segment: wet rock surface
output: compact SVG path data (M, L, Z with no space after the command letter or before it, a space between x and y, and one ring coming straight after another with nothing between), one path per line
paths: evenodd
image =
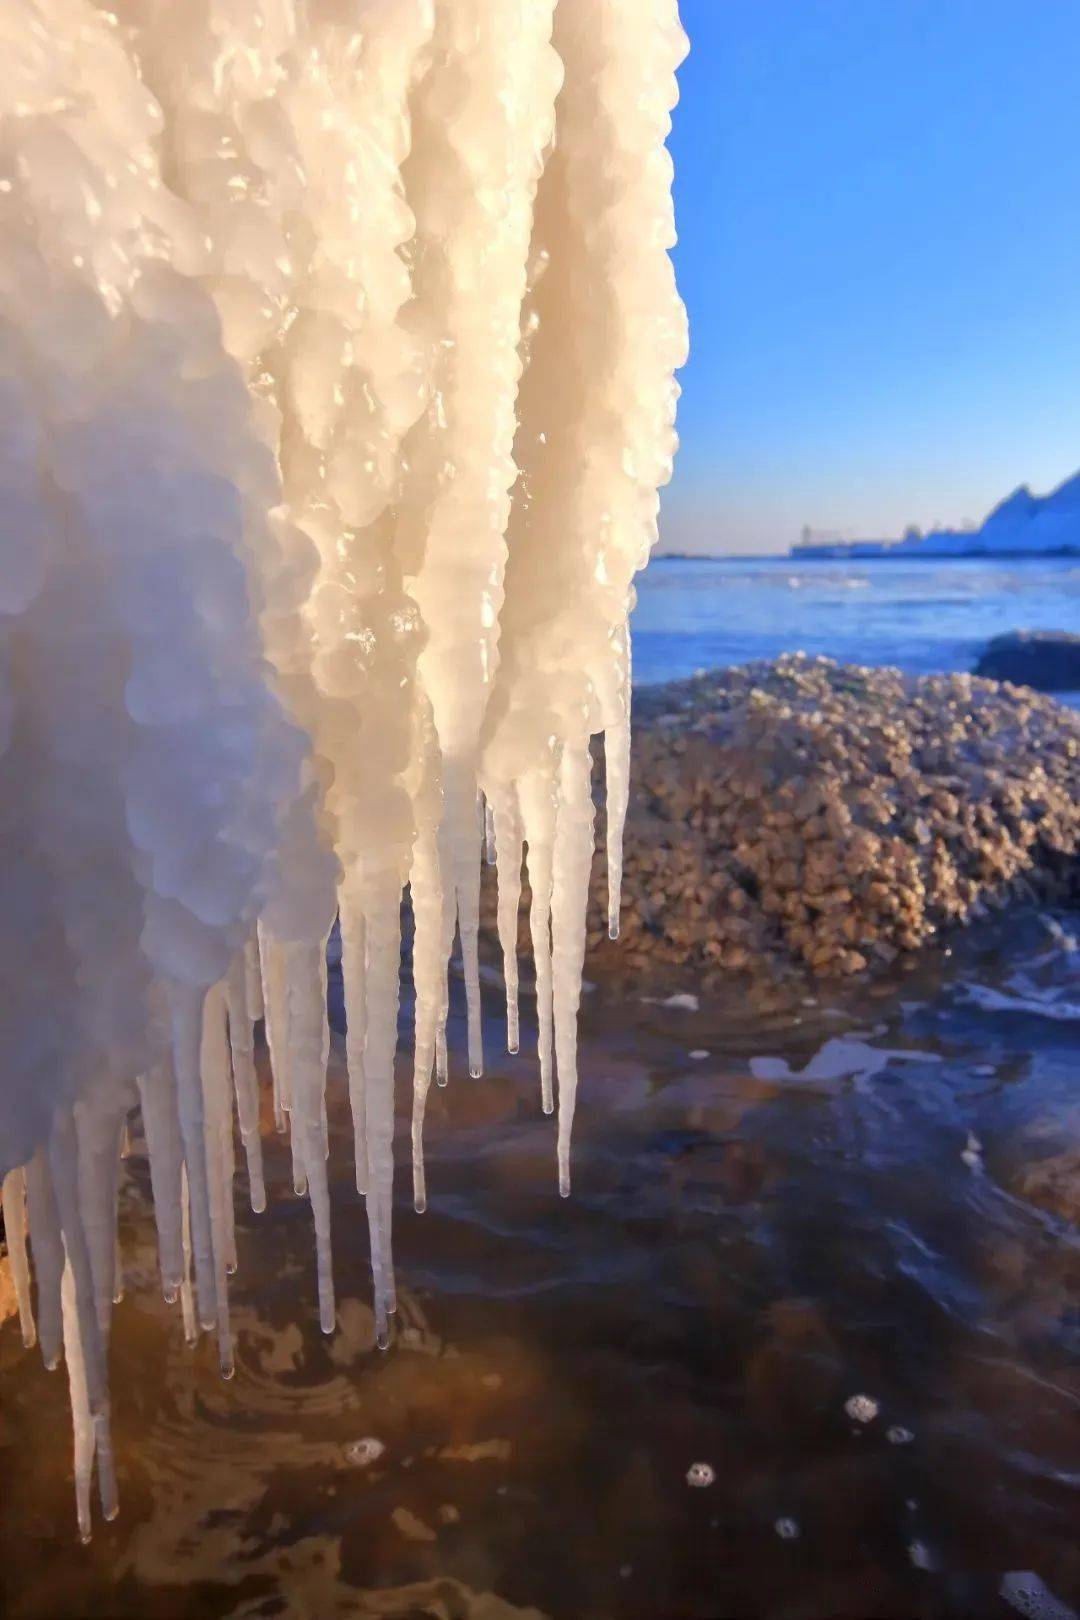
M1042 691L1080 691L1080 635L1059 631L1019 631L993 638L976 664L976 675L1033 687Z
M671 964L699 971L788 975L796 968L822 978L883 971L951 925L966 923L1018 896L1060 897L1076 889L1080 825L1080 716L1036 692L960 675L920 677L793 655L635 692L631 804L626 833L621 940L611 946L604 925L605 868L602 853L595 863L588 941L593 967ZM494 883L485 897L485 918L494 927Z

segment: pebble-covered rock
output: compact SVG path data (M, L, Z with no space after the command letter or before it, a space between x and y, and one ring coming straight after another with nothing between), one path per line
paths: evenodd
M720 971L807 969L818 977L851 975L890 964L950 925L964 923L1019 893L1061 893L1075 884L1080 843L1080 715L1030 690L962 675L910 678L893 669L865 668L791 654L778 660L709 673L635 693L631 806L626 833L621 940L615 947L605 939L603 855L595 861L587 940L595 963L637 968L663 963ZM494 884L484 899L485 923L494 931Z

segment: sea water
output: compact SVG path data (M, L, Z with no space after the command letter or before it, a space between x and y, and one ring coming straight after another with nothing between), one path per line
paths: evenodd
M351 1180L338 970L332 968L331 1177L339 1330L320 1333L308 1213L293 1193L288 1149L265 1116L267 1211L258 1217L237 1201L236 1378L223 1384L209 1338L192 1349L159 1293L148 1180L137 1118L120 1201L125 1297L113 1316L116 1452L125 1512L81 1548L74 1539L66 1397L8 1320L0 1331L0 1456L11 1488L0 1492L3 1612L14 1617L367 1616L371 1620L719 1620L821 1620L825 1616L992 1620L1072 1612L1005 1601L1027 1571L1063 1606L1080 1599L1075 1527L1078 1315L1075 1197L1076 915L1032 906L973 930L879 983L767 996L739 985L690 998L652 997L644 985L600 983L585 996L575 1196L555 1196L551 1128L537 1106L535 1063L498 1054L503 1009L495 971L485 972L483 996L491 1063L483 1079L433 1089L428 1125L429 1211L415 1215L407 1169L409 1065L400 1062L395 1240L400 1295L390 1355L376 1354L363 1204ZM454 980L449 1038L458 1059L467 1044L463 986ZM530 975L523 976L523 1046L536 1038ZM411 1017L409 973L402 971L403 1024Z
M701 669L775 657L796 650L863 665L894 665L913 675L972 670L986 643L994 636L1020 629L1080 631L1080 558L881 560L841 561L764 557L690 560L658 558L638 580L638 603L633 619L635 680L641 684L686 677Z

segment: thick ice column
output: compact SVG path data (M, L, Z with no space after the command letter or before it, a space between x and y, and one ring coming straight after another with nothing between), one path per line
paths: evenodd
M587 895L586 839L582 776L590 733L606 732L608 816L609 932L617 933L622 835L629 790L629 614L632 574L645 563L656 533L657 489L668 478L674 446L675 369L685 357L686 333L667 251L674 241L666 137L676 93L674 71L686 48L673 0L559 0L552 39L565 68L557 104L555 144L538 188L522 327L523 374L514 452L522 478L511 516L499 663L485 725L482 784L493 801L512 783L520 783L531 882L540 880L532 911L543 1073L551 1068L545 1052L549 980L546 898L551 882L552 837L537 785L545 782L557 803L560 826L554 880L555 1017L560 1061L560 1179L565 1188L576 1062L568 1009L577 1002L581 941L571 899L583 908Z
M255 1207L264 1202L251 1024L265 1010L279 1127L291 1120L294 1186L312 1197L322 1327L334 1324L327 1171L325 941L340 883L357 1182L367 1193L378 1342L395 1306L391 1229L401 893L408 878L415 922L414 1203L424 1207L423 1120L431 1073L446 1081L447 955L460 934L469 1014L469 1070L481 1072L477 888L482 844L497 835L509 1046L517 1046L516 929L523 841L528 847L544 1108L551 1109L558 1058L560 1187L566 1192L592 818L588 736L607 730L610 925L617 925L621 827L628 799L629 583L655 535L656 491L667 475L684 328L665 250L673 239L665 135L683 41L672 0L559 0L551 46L554 0L393 0L393 4L124 0L119 21L101 0L7 0L0 17L0 497L14 565L0 569L0 751L3 755L0 915L35 918L32 943L0 944L0 975L18 983L16 1017L1 1029L0 1171L24 1164L43 1356L53 1366L67 1340L80 1528L88 1534L94 1458L106 1514L115 1511L105 1362L116 1276L117 1135L127 1099L97 1077L140 1074L166 1296L180 1290L186 1335L216 1324L223 1370L232 1370L226 1277L234 1262L232 1094L235 1088ZM31 1332L20 1182L16 1170L3 1193L24 1334ZM153 1029L161 987L169 986L170 1061ZM481 827L477 776L493 811Z
M506 552L504 539L516 469L512 454L520 361L518 337L533 200L552 120L560 67L550 47L552 0L501 6L486 0L443 1L438 7L432 65L413 97L414 146L406 170L406 196L418 224L413 257L418 319L433 338L433 391L422 438L416 440L410 495L427 515L416 539L411 588L430 633L419 662L442 749L444 803L440 852L446 906L460 933L468 1003L470 1071L478 1075L482 1065L479 986L476 949L480 846L476 831L479 734L495 664Z
M12 1277L18 1306L23 1343L26 1348L32 1348L37 1337L33 1311L27 1253L26 1187L24 1170L20 1167L11 1171L3 1178L2 1203L5 1231Z
M559 0L555 40L566 69L558 119L559 164L551 171L565 210L566 236L549 244L556 278L561 254L577 271L576 300L583 312L603 297L609 314L604 322L588 321L577 384L581 391L575 426L581 457L572 494L591 586L592 631L583 648L605 726L620 726L625 713L629 651L626 628L631 580L655 543L659 487L669 479L675 447L674 418L678 390L673 374L687 356L686 318L677 294L668 251L676 241L671 195L672 164L664 146L677 93L674 72L688 46L672 0Z
M409 145L408 93L433 27L431 0L403 0L391 7L364 8L362 20L322 6L299 9L255 3L243 12L215 0L182 21L170 9L141 4L137 43L151 84L174 114L167 132L174 181L196 210L210 246L206 279L222 318L226 345L243 366L261 401L267 442L281 464L286 511L263 567L264 630L283 694L315 743L329 832L347 869L362 851L383 859L390 845L409 842L408 802L394 784L407 766L408 719L420 624L394 561L388 509L399 491L399 439L420 411L425 386L415 341L398 315L410 297L410 276L400 248L413 231L398 172ZM292 1086L276 968L263 960L278 1127L283 1130ZM303 1191L304 1176L294 1131L294 1187ZM306 550L314 567L305 579L293 563ZM300 940L298 931L275 928L278 940ZM364 1081L358 1071L352 1088L357 1109ZM358 955L345 941L346 975ZM363 1018L353 1005L349 1021L356 1030ZM220 51L226 31L235 49Z
M297 521L316 543L320 570L304 614L312 636L314 678L320 694L314 729L320 751L334 766L328 796L344 876L339 893L356 1183L372 1200L368 1114L372 1086L366 1054L396 1037L396 1001L390 1010L372 982L368 872L396 873L398 901L408 869L414 829L405 778L412 768L417 656L424 631L415 604L405 591L395 540L395 510L405 476L401 442L420 414L428 392L421 345L409 317L412 289L406 245L415 231L400 175L410 144L409 94L424 65L434 23L431 0L402 0L394 7L369 9L362 29L322 26L313 13L308 58L285 97L307 181L304 204L321 247L296 285L299 312L289 331L277 371L286 417L281 449L286 494Z
M151 1058L147 1006L153 972L200 990L222 973L251 916L251 901L289 805L296 802L305 744L268 689L268 669L253 610L265 607L252 555L277 545L270 511L281 502L277 471L253 422L260 411L223 345L214 306L195 280L205 265L206 237L161 181L162 112L130 57L131 30L81 0L11 0L0 16L0 163L7 178L0 193L0 363L5 421L0 466L4 511L26 556L0 586L4 620L17 609L20 718L16 749L4 769L28 807L13 823L5 808L5 851L22 871L20 909L38 888L41 939L55 976L48 1022L24 1049L33 1069L10 1084L35 1087L38 1140L56 1100L66 1104L106 1062L136 1074Z

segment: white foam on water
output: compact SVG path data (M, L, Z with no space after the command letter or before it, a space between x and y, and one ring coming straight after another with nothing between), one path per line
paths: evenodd
M1054 1594L1036 1573L1029 1571L1005 1573L999 1584L1000 1595L1019 1613L1031 1620L1077 1620L1077 1611Z
M762 1055L750 1059L750 1069L754 1078L775 1083L831 1083L851 1079L864 1084L895 1062L915 1062L938 1063L941 1059L939 1055L915 1050L877 1048L859 1040L843 1037L836 1037L828 1040L801 1070L793 1070L785 1059Z

